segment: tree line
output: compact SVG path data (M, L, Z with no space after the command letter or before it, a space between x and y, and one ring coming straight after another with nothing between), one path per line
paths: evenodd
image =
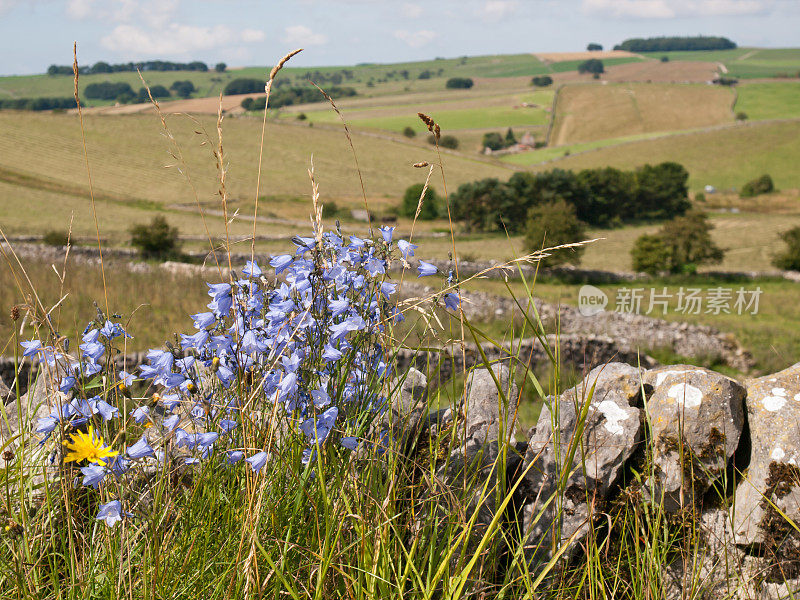
M83 92L88 99L113 100L122 103L149 102L149 97L147 90L142 86L137 92L126 82L112 82L106 81L88 84ZM171 89L178 97L188 98L196 89L191 81L174 81L168 90L164 85L154 85L150 87L150 94L155 99L171 97Z
M271 91L269 102L270 108L280 108L285 106L321 102L326 99L319 90L313 87L292 87L290 88L281 88ZM259 80L249 80L258 84L250 86L240 85L235 86L233 92L229 91L229 87L225 87L225 95L264 92L264 82ZM332 86L325 91L332 97L351 97L357 95L356 89L350 87ZM247 110L264 110L266 97L245 98L240 105Z
M79 74L90 74L124 72L147 71L187 71L206 72L210 69L207 64L201 61L194 61L186 63L158 60L152 61L111 64L104 61L99 61L90 66L86 65L79 67ZM69 65L53 65L48 66L47 75L73 75L73 67ZM215 67L216 72L224 72L228 66L224 63L218 63Z
M525 226L531 208L562 200L571 207L580 221L595 227L612 227L632 222L670 219L686 212L691 206L688 196L688 173L682 165L671 161L654 165L645 165L633 171L624 171L612 167L588 169L577 172L559 169L535 174L524 172L515 173L506 183L494 178L463 184L450 197L453 220L461 221L467 231L507 231L518 234Z
M614 50L621 50L633 52L692 51L736 49L738 44L725 37L703 36L692 36L690 37L669 37L635 38L629 39L614 47Z
M43 97L41 98L0 99L0 109L40 111L46 110L63 109L69 109L78 107L74 97Z

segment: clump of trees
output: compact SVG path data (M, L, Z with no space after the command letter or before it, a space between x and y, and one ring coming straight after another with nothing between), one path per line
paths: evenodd
M690 36L688 37L667 37L635 38L629 39L614 47L615 50L623 50L631 52L653 52L718 50L735 49L738 45L729 39L724 37L702 36Z
M775 189L774 182L769 174L765 174L744 184L741 189L740 194L741 197L753 197L759 195L773 192Z
M634 270L655 275L665 272L672 273L694 273L700 265L720 262L724 256L724 251L717 246L712 239L710 233L713 227L708 221L707 213L699 211L691 211L668 222L655 234L646 234L639 237L631 250L632 264Z
M325 101L325 97L318 89L311 87L293 87L273 90L270 95L269 104L271 108L280 108L286 106ZM357 95L356 89L349 87L340 87L332 86L325 91L332 97L349 97ZM247 98L242 101L241 106L248 110L264 110L266 97ZM264 83L259 81L261 89L249 92L234 92L237 93L255 93L264 91ZM227 86L224 93L229 94Z
M135 97L135 93L130 85L124 82L116 82L105 81L88 84L84 90L85 96L90 99L114 100L125 94Z
M532 84L537 87L545 87L550 86L553 82L553 78L547 75L542 76L534 76L531 81Z
M596 43L589 43L587 46L587 51L602 51L604 47L600 44Z
M604 66L602 61L598 59L588 59L580 64L578 67L578 72L582 74L589 73L596 75L604 73Z
M226 71L227 67L226 63L222 62L216 64L214 68L215 72L220 73L222 73Z
M517 143L513 130L509 127L504 137L499 132L489 132L484 134L482 144L484 148L488 148L494 151L502 150Z
M190 71L205 72L209 70L207 64L201 61L194 61L187 63L182 63L170 61L154 60L155 61L134 62L111 64L101 60L90 66L82 66L78 69L80 74L90 74L143 71ZM47 70L47 75L73 75L73 67L69 65L50 65Z
M494 178L463 184L449 197L453 219L462 222L467 231L498 231L521 232L531 208L560 199L574 207L578 220L594 227L612 227L632 222L666 220L683 214L692 206L688 196L688 171L681 165L671 161L655 165L645 165L633 171L624 171L610 167L584 170L576 172L559 169L534 174L525 172L514 173L506 183Z
M409 138L413 138L417 135L415 131L412 127L408 126L407 126L403 129L402 133L405 137Z
M451 89L469 89L473 87L474 81L470 78L454 77L447 80L446 84L446 88Z
M442 200L433 187L428 187L423 198L420 207L420 199L424 188L424 184L415 184L408 187L405 192L403 198L399 211L400 215L410 218L414 218L418 207L420 208L419 220L431 220L437 218L440 213L440 208L442 204Z
M800 226L791 229L780 234L780 237L786 245L786 248L774 256L772 261L773 265L782 270L800 270Z
M149 224L141 224L130 227L131 243L140 253L145 258L165 259L174 256L179 252L180 246L178 229L170 226L163 216L158 215L153 218Z
M531 252L586 240L585 225L577 217L575 207L561 198L558 198L533 207L528 211L525 238L526 249ZM547 257L540 261L540 265L544 267L553 267L567 262L578 265L585 250L583 246L572 248L566 248L554 251Z

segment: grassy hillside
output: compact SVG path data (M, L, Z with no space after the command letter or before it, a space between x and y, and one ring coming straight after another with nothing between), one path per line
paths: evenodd
M728 88L703 85L649 84L614 84L600 85L590 84L586 85L567 85L559 91L551 145L561 145L577 142L585 142L662 131L670 131L716 125L732 121L731 106L734 100L734 92Z
M800 121L790 121L751 123L731 126L712 130L674 134L628 142L609 144L610 140L601 141L583 148L576 144L576 152L563 157L564 149L556 148L516 155L506 159L520 165L529 165L536 170L544 170L553 168L578 169L608 165L623 168L633 168L642 164L669 161L679 162L689 170L691 189L699 190L708 183L720 189L739 188L747 181L765 173L771 174L780 189L800 187L800 174L796 167L800 158ZM552 161L553 154L562 157ZM551 160L542 165L541 160Z
M66 227L70 210L86 206L86 173L77 116L2 112L0 116L0 181L5 181L0 193L3 226L17 232ZM193 206L195 201L190 187L176 169L163 167L175 164L155 114L121 117L89 117L85 119L89 157L96 194L104 202L115 205L101 231L104 235L126 231L138 210L142 220L148 219L154 211L173 210L174 205ZM259 207L261 216L308 221L310 186L307 170L313 155L317 181L325 202L336 201L340 207L361 206L361 191L350 149L340 127L309 127L305 125L273 123L268 126L264 149L261 194L270 198ZM353 139L370 202L378 209L396 201L410 184L424 181L426 171L410 166L416 162L436 159L432 148L423 142L398 141L355 133ZM256 183L261 123L256 118L242 117L226 119L223 128L225 155L229 165L226 184L231 200L231 210L240 209L243 215L251 212ZM219 209L216 193L218 188L211 144L198 131L216 139L216 121L209 116L192 120L174 115L167 119L176 139L180 142L188 172L198 192L199 200L212 209ZM449 183L453 185L479 177L508 177L512 171L499 165L457 155L444 154ZM203 234L201 221L176 213L184 233ZM79 231L92 230L86 214L77 217ZM285 226L272 226L264 232L285 232ZM238 232L246 232L249 226L242 225Z

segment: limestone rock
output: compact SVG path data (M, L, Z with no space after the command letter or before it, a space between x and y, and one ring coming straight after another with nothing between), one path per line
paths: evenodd
M495 363L491 366L491 370L484 368L473 369L468 376L465 386L464 428L465 436L463 452L469 456L493 442L501 440L515 441L516 423L513 422L518 400L518 388L511 378L509 368L504 364Z
M555 549L550 547L553 540L559 540L558 547L574 536L571 551L588 528L592 514L618 480L625 462L634 452L640 440L642 431L640 411L636 406L640 397L641 377L639 370L624 363L611 363L592 370L578 386L563 393L557 403L543 406L535 432L530 441L523 465L524 479L521 489L523 497L522 518L530 559L548 558ZM587 412L582 424L581 417L584 406ZM574 438L578 433L583 438L579 441ZM570 473L564 478L566 467ZM559 481L564 484L559 491ZM569 457L574 448L571 463Z
M709 489L713 482L723 475L729 461L737 449L744 424L743 407L745 388L733 379L706 369L684 365L678 365L650 370L645 374L644 383L654 389L648 400L648 413L650 417L655 480L653 484L656 502L663 498L665 511L674 512L691 504Z
M750 463L744 478L737 487L735 496L734 529L738 544L759 544L771 558L797 571L800 567L800 536L780 513L784 514L795 523L800 523L800 411L800 362L780 372L750 381L747 385L747 412L750 431L751 453Z

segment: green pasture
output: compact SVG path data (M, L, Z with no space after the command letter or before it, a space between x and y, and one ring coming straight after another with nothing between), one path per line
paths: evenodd
M773 82L769 83L754 83L737 86L737 100L735 106L735 112L744 112L749 120L781 119L790 118L800 118L800 82Z

